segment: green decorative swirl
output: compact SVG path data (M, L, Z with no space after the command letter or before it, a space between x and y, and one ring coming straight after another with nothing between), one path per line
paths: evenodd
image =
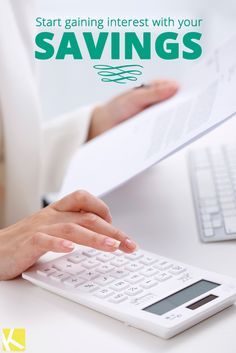
M139 65L123 65L119 66L101 65L94 65L93 68L100 71L98 71L98 74L102 77L101 81L104 82L114 82L120 84L126 84L128 80L129 81L137 81L137 76L138 76L142 75L142 71L133 68L143 68L143 66Z

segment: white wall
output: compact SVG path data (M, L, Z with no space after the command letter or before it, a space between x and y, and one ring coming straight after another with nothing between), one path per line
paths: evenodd
M198 17L204 19L203 34L203 44L204 54L206 53L223 40L231 33L236 30L235 22L236 14L236 4L235 0L177 0L167 0L163 1L157 0L146 0L142 1L132 0L113 1L103 0L98 1L88 0L84 1L68 0L37 0L37 16L53 17L62 16L80 17L87 16L105 16L109 15L115 17L142 17L179 16ZM89 60L80 62L69 59L59 61L54 60L48 61L38 61L40 82L40 90L42 99L45 118L51 118L62 112L67 111L81 105L96 101L100 101L105 100L123 90L158 77L172 77L180 80L184 72L194 63L181 60L173 61L168 61L154 60L144 63L144 74L139 82L134 84L120 85L101 83L97 75L92 68L93 63Z

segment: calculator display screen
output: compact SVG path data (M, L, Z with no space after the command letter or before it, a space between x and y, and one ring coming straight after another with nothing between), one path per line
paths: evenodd
M161 300L143 309L145 311L158 315L162 315L191 300L219 286L219 284L205 280L201 280L197 282Z

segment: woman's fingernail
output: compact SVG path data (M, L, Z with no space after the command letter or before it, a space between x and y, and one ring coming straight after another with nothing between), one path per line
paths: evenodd
M136 243L128 238L125 240L125 243L126 247L130 249L131 250L135 250L137 247Z
M120 242L114 239L110 238L106 238L104 242L106 246L117 248L119 247L120 243Z
M73 249L74 249L74 246L73 242L66 240L65 239L62 243L62 246L66 248Z

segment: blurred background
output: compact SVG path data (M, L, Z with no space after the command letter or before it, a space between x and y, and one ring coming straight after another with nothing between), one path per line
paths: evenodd
M202 58L216 46L230 36L230 34L236 31L236 0L197 0L167 0L163 1L157 0L147 0L143 1L131 0L121 0L116 2L107 0L101 0L97 2L93 0L80 1L76 0L36 0L36 16L49 18L66 17L90 17L103 18L109 16L115 18L119 17L128 18L152 18L164 16L176 18L203 18L203 24L200 30L203 34L202 40L203 52ZM43 106L44 119L51 119L59 114L70 110L82 105L106 100L120 92L156 78L171 77L180 81L187 70L196 65L196 61L187 61L182 59L166 61L154 56L152 60L144 61L132 60L144 66L142 77L134 83L129 83L125 85L102 83L92 66L97 63L89 60L74 60L70 58L63 60L55 60L37 61L39 85ZM105 64L111 63L106 55L101 62ZM156 34L163 30L175 30L172 28L155 29ZM70 29L79 33L83 29ZM60 39L60 29L56 29L57 34ZM124 63L121 59L118 63ZM109 51L105 51L107 56Z

